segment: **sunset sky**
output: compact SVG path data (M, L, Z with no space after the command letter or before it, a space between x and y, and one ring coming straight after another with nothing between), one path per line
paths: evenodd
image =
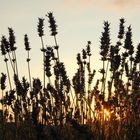
M24 41L23 43L24 34L28 34L30 41L31 49L31 65L32 77L37 77L41 76L42 72L42 55L40 51L41 45L40 38L38 37L37 28L38 17L42 17L46 19L45 24L45 35L44 40L46 45L54 45L53 38L49 36L50 34L48 26L47 18L45 16L49 11L53 12L58 26L58 33L57 37L60 48L60 53L61 61L65 62L69 77L72 77L76 71L76 54L82 50L86 45L89 40L92 42L92 66L97 69L101 68L98 61L99 57L99 44L101 33L103 29L103 21L108 20L111 24L111 32L112 44L115 43L116 36L118 32L119 19L123 16L126 20L126 27L130 24L132 25L134 42L137 45L140 41L140 0L0 0L0 36L4 35L8 36L8 32L7 28L12 27L15 32L18 50L17 49L18 64L20 73L20 76L26 75L28 78L27 72L26 55L26 51L24 51ZM1 56L0 57L0 72L5 71L5 65Z

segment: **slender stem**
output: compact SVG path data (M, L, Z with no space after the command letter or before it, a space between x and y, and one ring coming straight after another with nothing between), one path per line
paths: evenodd
M4 99L3 101L4 97L4 94L2 89L2 115L4 119Z
M89 67L88 80L88 97L87 95L89 104L91 107L90 99L88 98L90 98L91 84L92 83L89 83L90 76L91 74L90 61L90 54L89 57ZM90 116L88 116L91 120L91 110L89 110L89 114L88 115ZM87 109L87 103L86 105L86 111ZM87 114L86 115L87 117Z
M16 74L15 69L15 58L13 50L12 52L12 57L13 63L13 67L14 71L13 69L14 73L15 74Z
M74 96L73 98L72 90L70 88L70 92L72 99L72 107L74 108L79 105L78 104L78 102L75 106L75 100L74 102L75 98ZM73 107L73 106L74 106L75 107Z
M106 69L105 73L104 86L104 93L105 91L106 83L108 71L109 65L109 60L108 60Z
M7 61L5 61L6 65L7 73L9 82L10 90L12 89L10 77L8 65ZM6 56L4 56L5 58L6 60Z
M57 46L58 46L56 36L54 36L55 44ZM57 48L57 56L59 62L59 52Z
M102 84L101 92L103 93L103 100L105 95L104 91L105 89L104 88L105 76L105 61L103 59L103 71Z
M87 114L87 105L85 101L83 99L82 105L83 103L82 111L83 123L84 125L84 115L88 115ZM83 78L86 82L85 73L85 65L84 63L84 67L83 72L84 70L83 74ZM84 96L86 99L86 87L84 85ZM85 60L84 59L84 61L85 61ZM84 82L84 84L85 84L85 83ZM84 114L84 113L85 113L86 114Z
M58 60L56 61L60 62L59 54L57 41L56 36L57 35L54 35L54 39L57 53L57 56ZM59 74L58 83L58 93L60 89L60 86L59 86L61 82L60 76ZM62 100L61 102L60 111L62 115L63 104L62 106ZM60 121L60 123L61 123L61 122Z
M91 70L90 65L90 55L89 57L89 70L88 77L88 81L90 79ZM89 95L89 91L91 90L90 87L91 89L90 84L90 83L88 82L88 93Z
M42 48L43 54L43 84L45 89L45 67L44 63L45 59L45 53L44 48L43 37L41 37Z
M96 118L95 115L95 111L93 111L93 110L89 104L88 103L87 99L83 96L83 98L87 104L91 112L93 113L94 119Z
M15 63L16 70L17 76L19 76L18 73L18 69L16 56L16 52L14 51Z
M9 52L8 53L8 54L11 65L12 68L14 73L15 73L14 66Z
M133 67L132 69L133 63L133 62L134 61L130 60L130 77L132 77L132 71ZM131 78L130 84L131 82L131 92L132 90L132 86L133 82ZM132 59L132 55L131 54L131 59Z
M51 86L51 79L52 78L48 77L48 80Z
M108 99L108 101L110 97L112 92L112 86L113 84L115 71L113 71L111 79L109 92Z
M130 74L132 74L132 65L133 61L131 60L130 61ZM129 57L132 59L132 55Z
M105 88L107 77L109 65L109 60L108 60L106 69L105 74L106 72L105 77L105 83L104 88Z
M4 99L3 101L4 97L4 92L3 94L4 91L2 89L2 125L3 135L3 139L5 140L6 138L6 125L5 121L6 121L4 114Z
M32 89L31 80L31 74L30 69L30 65L29 60L30 62L29 57L29 51L27 52L28 54L28 62L27 60L28 64L28 71L30 84L30 88Z

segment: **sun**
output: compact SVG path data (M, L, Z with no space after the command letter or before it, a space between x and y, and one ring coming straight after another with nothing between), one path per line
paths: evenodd
M111 115L110 111L106 110L108 109L103 109L104 119L104 120L108 121L109 120Z

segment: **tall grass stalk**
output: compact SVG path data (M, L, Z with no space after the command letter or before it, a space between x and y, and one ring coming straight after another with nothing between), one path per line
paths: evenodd
M122 140L131 139L133 140L140 139L139 133L140 125L140 93L139 95L140 87L140 43L137 47L136 53L134 57L135 50L132 44L132 37L131 26L129 26L126 33L124 29L124 19L120 19L120 23L118 36L118 40L113 46L110 40L110 25L108 22L104 22L104 28L101 36L100 55L101 55L102 67L100 71L101 75L101 79L95 79L96 70L92 70L91 52L90 48L92 43L89 40L86 47L81 51L83 52L77 54L77 69L71 81L67 75L64 63L60 62L59 48L56 37L57 33L57 26L52 12L49 12L47 16L49 20L51 35L54 39L54 45L45 47L43 42L44 30L44 19L39 17L38 28L39 39L41 39L41 50L43 53L43 77L42 81L38 78L31 79L30 52L30 47L27 34L24 37L24 41L25 49L27 52L28 76L28 82L24 76L21 81L19 77L17 61L16 55L15 38L14 32L12 28L9 28L9 42L4 35L1 41L1 52L4 57L9 85L10 86L6 87L6 75L2 73L0 82L2 93L2 97L0 101L2 105L2 117L6 127L2 131L0 122L0 133L3 132L6 140L10 136L11 140L15 139L19 140L26 139L34 139L32 140L41 139L77 139L78 137L82 140L89 139L105 140L112 139L116 140L120 139ZM11 78L11 69L14 73L15 90L12 89ZM13 121L10 118L10 111L14 112ZM10 61L12 69L9 68L8 58ZM49 78L46 83L45 78ZM98 81L94 84L94 80ZM12 121L9 124L8 121Z

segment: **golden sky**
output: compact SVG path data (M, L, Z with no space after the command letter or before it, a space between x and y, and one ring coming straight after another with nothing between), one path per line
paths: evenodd
M31 46L32 47L31 54L32 76L35 77L41 76L42 72L42 55L40 51L41 45L40 40L37 33L37 27L38 17L43 17L46 19L45 26L45 38L44 36L45 45L54 45L53 38L49 36L50 34L47 21L45 15L50 11L54 12L54 15L58 25L58 34L57 38L60 46L60 54L61 60L65 62L69 77L72 77L76 71L76 54L82 50L85 47L88 40L92 41L92 58L93 68L99 69L100 67L98 59L100 58L99 53L99 45L100 37L102 30L104 20L108 20L111 24L111 31L112 45L115 41L118 30L119 18L123 17L127 20L126 25L132 24L134 41L137 45L140 41L140 26L140 0L21 0L12 0L14 1L6 0L0 0L0 36L4 35L8 35L7 27L12 27L15 31L16 38L17 42L16 46L18 47L17 53L20 76L27 74L26 53L24 49L23 35L27 33L29 37ZM5 66L2 58L0 55L0 62L1 72L5 70Z

